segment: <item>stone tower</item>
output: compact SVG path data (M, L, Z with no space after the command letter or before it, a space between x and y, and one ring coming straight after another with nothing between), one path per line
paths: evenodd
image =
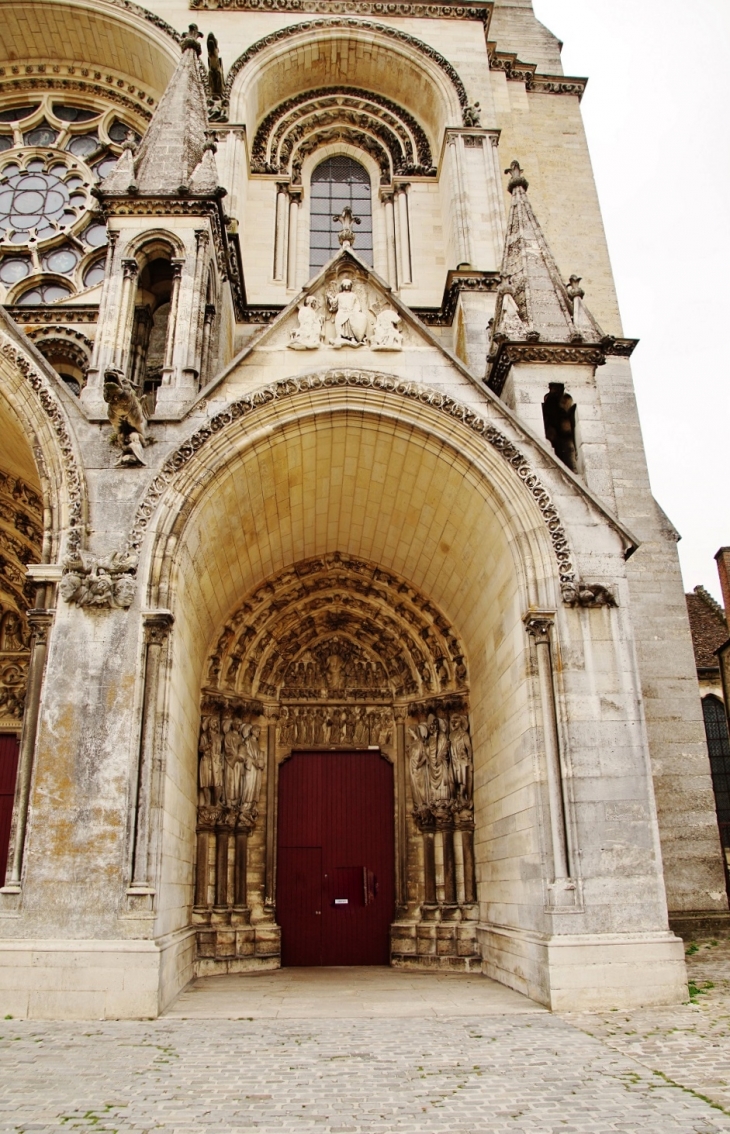
M285 964L373 964L484 972L556 1009L668 1003L685 997L682 940L697 919L725 924L727 901L698 690L672 525L651 495L630 371L633 346L620 321L580 114L585 80L563 75L557 39L536 20L530 0L474 0L472 6L362 0L281 0L273 12L254 0L192 0L200 30L183 0L144 7L123 0L3 0L5 57L0 61L0 590L0 755L9 789L0 818L0 850L8 862L0 899L0 1009L15 1016L156 1016L195 973L233 972Z

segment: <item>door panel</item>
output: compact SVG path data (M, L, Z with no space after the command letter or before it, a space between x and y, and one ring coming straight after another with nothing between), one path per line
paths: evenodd
M7 862L18 761L19 741L17 734L1 734L0 739L0 885L4 885Z
M393 768L376 751L297 753L280 768L277 918L282 927L283 964L366 965L389 963L389 927L394 915ZM293 912L297 901L292 873L298 860L295 853L306 847L320 852L320 960L315 962L292 959L302 955L312 956L311 948L296 941L309 942L312 930ZM311 879L298 883L314 895L317 884ZM307 869L315 870L313 855Z
M317 966L321 964L322 914L322 872L321 849L309 847L282 847L279 851L279 904L277 911L282 931L282 964L286 966Z

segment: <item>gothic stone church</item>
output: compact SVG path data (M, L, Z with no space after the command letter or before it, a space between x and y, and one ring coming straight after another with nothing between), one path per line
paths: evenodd
M127 0L0 0L0 705L1 785L0 1012L18 1017L155 1017L195 974L237 973L288 965L391 965L416 970L479 971L557 1010L676 1003L686 995L682 932L727 920L727 896L674 528L651 495L629 365L636 342L622 331L579 108L586 80L562 75L558 40L535 19L530 0L392 0L191 0L160 0L146 8Z

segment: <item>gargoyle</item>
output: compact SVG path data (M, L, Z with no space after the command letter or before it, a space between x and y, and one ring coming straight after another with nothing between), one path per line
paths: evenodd
M146 435L146 415L142 404L128 378L118 369L110 368L105 371L103 395L108 407L108 417L113 429L110 441L122 448L122 455L117 463L118 467L144 466L143 449L148 442Z

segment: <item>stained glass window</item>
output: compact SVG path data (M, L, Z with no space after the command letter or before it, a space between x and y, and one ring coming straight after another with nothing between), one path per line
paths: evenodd
M345 205L349 205L355 215L360 218L360 223L353 226L356 234L354 248L359 257L372 267L373 247L372 224L371 185L369 174L361 164L351 158L339 155L328 158L319 165L312 174L310 193L311 200L310 215L310 276L315 274L340 250L338 235L342 225L331 218L340 214Z

